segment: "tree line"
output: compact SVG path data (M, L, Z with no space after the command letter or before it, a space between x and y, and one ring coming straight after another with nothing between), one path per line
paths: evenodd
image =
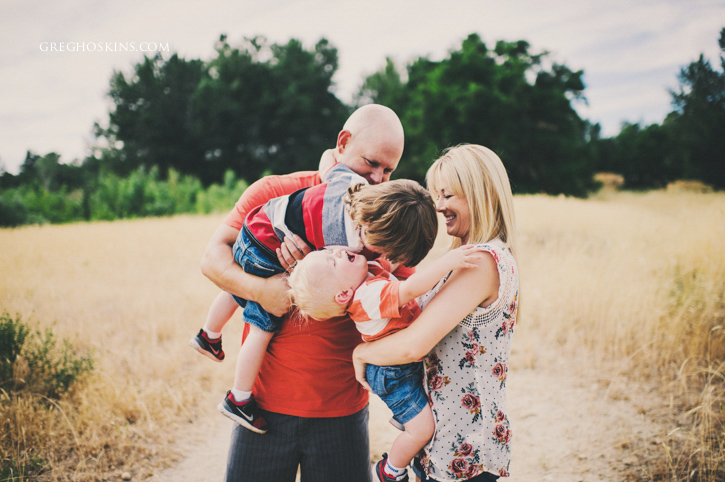
M673 111L658 125L624 124L618 136L603 139L600 126L578 116L576 103L586 102L583 73L550 60L547 52L535 52L527 41L498 41L490 48L474 33L440 62L422 56L401 67L388 58L384 67L366 78L350 106L335 96L333 78L338 66L337 49L323 38L308 50L295 38L284 44L269 43L261 36L233 45L222 34L211 60L187 59L174 55L145 57L129 73L113 72L108 93L113 102L106 122L94 124L95 145L91 156L65 165L55 153L40 155L29 152L17 175L4 172L0 177L0 225L9 226L33 222L63 222L229 209L246 184L262 176L316 168L321 153L335 144L336 135L348 115L359 105L375 101L396 110L406 131L406 148L396 176L422 181L428 166L444 148L464 142L485 144L499 154L507 167L515 193L541 193L585 196L599 187L593 174L603 171L621 174L630 189L659 188L676 179L699 179L720 190L725 186L725 31L719 34L720 64L716 69L703 56L680 70L678 89L671 91Z

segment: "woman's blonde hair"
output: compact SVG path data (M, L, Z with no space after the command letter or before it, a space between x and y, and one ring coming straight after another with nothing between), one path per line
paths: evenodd
M294 269L289 275L288 282L290 287L288 293L298 315L319 320L325 320L344 315L347 306L339 303L335 300L336 291L330 280L321 273L311 269L310 259L315 258L317 252L313 252L298 262Z
M465 197L470 211L468 244L483 243L498 237L515 255L515 218L512 193L508 176L502 161L492 150L479 145L463 144L445 150L442 156L434 162L427 172L426 177L427 186L435 198L439 197L441 188L447 188L451 194ZM457 247L462 241L455 237L451 247Z

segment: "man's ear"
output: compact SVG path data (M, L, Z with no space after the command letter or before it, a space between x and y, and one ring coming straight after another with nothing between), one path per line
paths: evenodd
M338 135L337 143L336 148L337 152L342 153L347 146L352 136L351 132L347 130L342 130Z
M339 304L343 305L347 305L350 301L354 295L354 290L351 288L347 288L349 289L338 291L335 297L335 301Z

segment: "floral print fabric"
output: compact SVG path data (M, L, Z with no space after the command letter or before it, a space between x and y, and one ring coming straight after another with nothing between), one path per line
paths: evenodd
M504 477L508 476L512 432L507 412L505 387L508 371L512 336L515 329L519 283L517 266L511 252L497 239L478 247L492 255L497 264L500 283L497 300L485 308L478 307L464 319L424 358L426 391L435 416L436 432L430 443L424 450L422 464L431 479L444 481L469 479L486 471ZM422 309L446 282L447 277L419 300Z

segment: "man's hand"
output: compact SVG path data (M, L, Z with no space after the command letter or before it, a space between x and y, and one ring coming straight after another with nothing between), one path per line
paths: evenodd
M281 265L286 271L290 272L294 267L298 261L302 259L313 250L302 238L295 234L291 236L286 236L280 248L277 249L276 254Z
M264 288L257 293L257 302L268 312L275 316L281 317L286 314L290 307L290 300L287 294L289 287L287 280L287 274L282 273L265 279Z
M283 273L270 278L261 278L244 272L242 268L233 259L233 245L236 241L239 231L229 226L222 224L213 235L205 252L201 265L203 274L223 290L245 299L257 302L267 311L276 316L282 316L289 310L290 302L287 292L289 288L287 281L287 275Z

